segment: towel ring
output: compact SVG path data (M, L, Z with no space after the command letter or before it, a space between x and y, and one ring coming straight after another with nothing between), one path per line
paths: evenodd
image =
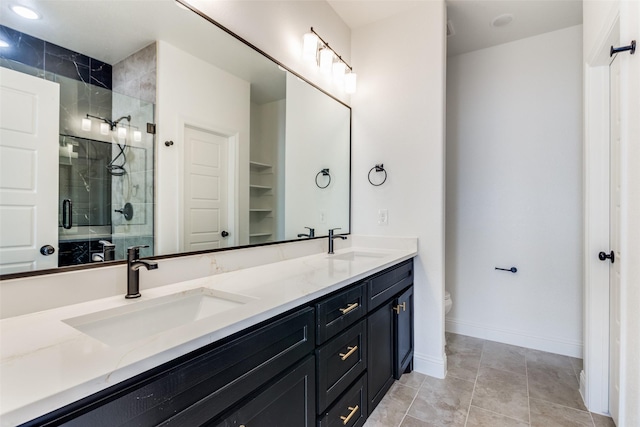
M316 186L321 189L325 189L326 188L330 185L331 181L331 176L328 168L324 168L326 169L323 169L316 175L315 180ZM321 186L318 182L318 177L319 179L320 175L329 177L329 179L326 185L325 186Z
M371 168L368 174L368 179L371 185L376 186L380 186L386 182L387 178L387 171L384 169L383 164L377 164L372 168ZM384 172L384 179L379 184L375 184L371 179L371 174L375 169L375 172Z

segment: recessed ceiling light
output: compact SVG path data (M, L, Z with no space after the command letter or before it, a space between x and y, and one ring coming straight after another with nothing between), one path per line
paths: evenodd
M0 48L5 48L10 46L9 43L2 39L0 39Z
M35 11L27 7L19 5L13 5L10 7L13 12L22 17L26 19L35 20L40 19L40 15Z
M491 21L491 26L496 27L502 27L506 26L512 22L513 20L513 15L511 14L503 14L494 18L492 22Z

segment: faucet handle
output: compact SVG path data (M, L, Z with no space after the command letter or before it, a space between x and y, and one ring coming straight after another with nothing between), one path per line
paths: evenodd
M139 256L139 250L144 248L148 248L150 246L148 245L136 245L134 246L128 247L127 251L128 255L128 258L133 259L137 259Z
M315 233L315 229L311 227L303 227L309 230L309 238L313 238Z
M336 230L340 230L341 228L338 227L338 228L329 229L329 235L333 235L335 233L332 233Z

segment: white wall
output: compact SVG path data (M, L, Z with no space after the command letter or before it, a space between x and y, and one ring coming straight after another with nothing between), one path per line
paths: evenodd
M444 173L445 15L444 1L417 2L415 9L352 31L353 66L358 70L358 91L352 98L353 115L352 138L352 212L353 232L360 234L409 236L419 236L419 254L415 261L415 370L441 378L445 375L444 334ZM388 181L380 187L370 186L366 174L376 163L383 163L388 173ZM388 226L382 226L377 223L377 209L388 209Z
M272 57L315 84L347 103L350 97L344 93L341 86L327 79L319 72L318 67L301 60L303 34L313 27L348 63L351 57L350 30L326 1L255 0L247 0L243 1L229 0L212 1L208 0L188 0L192 5Z
M447 72L447 287L452 296L453 307L447 318L447 330L477 337L579 357L582 353L582 57L582 26L577 26L449 58ZM495 271L495 267L509 268L516 266L518 273Z
M237 213L239 221L231 232L237 236L236 244L248 244L249 162L250 105L250 84L162 41L158 41L157 88L157 111L158 135L156 190L157 211L156 226L156 254L170 254L180 251L182 243L182 175L184 157L183 152L184 128L185 124L228 135L237 135L236 177ZM164 141L174 141L174 145L166 147Z
M288 72L287 75L285 169L285 239L296 239L298 234L308 232L305 227L315 228L317 235L328 235L328 228L341 228L340 234L349 232L349 175L350 167L349 158L350 112L348 108L315 89ZM329 169L331 180L321 174L317 177L318 173L325 168ZM327 188L317 188L316 177L318 185Z

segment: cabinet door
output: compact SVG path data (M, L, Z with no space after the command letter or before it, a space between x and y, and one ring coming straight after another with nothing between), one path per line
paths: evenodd
M399 380L401 376L412 364L414 349L413 334L414 313L413 308L414 302L413 286L412 286L396 298L394 308L395 349L394 378Z
M368 369L368 384L369 414L371 414L377 405L394 382L393 374L394 358L394 315L393 308L395 301L392 299L381 305L376 311L369 315L367 320L368 358L367 371Z
M261 392L242 406L235 412L219 423L214 424L218 427L236 427L240 426L255 427L311 427L315 425L315 359L311 356Z

